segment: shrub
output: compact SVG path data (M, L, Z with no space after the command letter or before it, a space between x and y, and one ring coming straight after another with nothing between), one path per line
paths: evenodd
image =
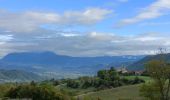
M67 81L67 87L75 88L79 88L80 84L77 80L70 79L68 80Z
M13 88L10 89L5 95L5 97L8 97L12 99L21 99L26 98L34 100L69 100L67 96L64 95L59 92L56 92L54 88L52 86L46 85L41 85L37 86L33 85L21 85L17 86Z

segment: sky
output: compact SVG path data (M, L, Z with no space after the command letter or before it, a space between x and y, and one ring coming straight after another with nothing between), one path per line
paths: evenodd
M73 56L100 56L135 55L140 55L153 54L160 48L166 48L167 52L170 52L170 0L0 0L0 55L1 57L8 54L12 52L47 51L52 51L57 54Z

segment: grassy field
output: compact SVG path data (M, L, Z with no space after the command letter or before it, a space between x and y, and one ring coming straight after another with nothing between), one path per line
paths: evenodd
M91 92L95 90L96 89L92 87L90 88L85 89L79 88L75 88L77 89L67 87L64 83L63 85L60 85L56 87L57 90L61 90L72 96L73 96L89 93L87 92Z
M95 92L88 93L86 94L80 95L76 98L79 98L81 100L141 100L145 99L141 97L139 91L139 89L140 85L132 85L130 86L125 86L112 89L106 90Z
M124 78L129 79L135 79L137 77L141 79L145 80L145 82L150 81L152 79L150 77L146 76L123 76Z

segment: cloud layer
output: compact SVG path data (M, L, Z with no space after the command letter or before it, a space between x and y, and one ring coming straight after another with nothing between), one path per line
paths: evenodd
M62 14L50 12L41 12L31 11L19 13L12 12L6 11L1 10L0 13L1 13L0 20L0 29L1 29L14 32L29 32L34 31L40 28L41 28L42 25L46 25L50 24L55 25L78 25L85 25L96 24L96 23L101 21L111 13L113 12L110 10L98 8L90 8L80 11L66 11Z
M47 50L56 52L58 54L74 56L99 56L110 55L108 56L115 55L137 55L150 54L154 54L157 49L161 47L167 48L167 50L170 50L170 43L169 36L162 36L159 34L156 35L151 33L133 36L124 36L116 35L112 33L105 33L91 32L82 34L78 34L73 32L66 32L60 33L62 32L59 33L49 34L33 36L28 36L16 38L11 40L11 39L0 45L1 49L1 51L5 51L6 49L6 53L10 52L33 51L45 51Z
M163 47L168 49L166 50L170 50L170 33L167 32L167 36L161 35L161 33L151 33L149 32L145 34L136 35L139 33L133 33L129 34L123 33L127 35L119 35L119 33L114 33L114 30L110 29L108 31L112 33L97 31L100 30L107 31L108 25L112 24L114 10L107 9L101 8L96 8L88 8L83 10L73 11L65 11L61 13L55 12L30 11L16 12L1 10L0 11L0 55L4 55L12 52L35 51L53 51L58 54L74 56L99 56L110 55L108 56L115 55L134 55L153 54L158 48ZM157 18L166 14L170 9L170 4L169 0L157 0L145 8L135 16L131 18L124 19L118 23L118 27L140 22L146 20L150 19ZM75 30L73 31L66 28L74 26ZM126 2L130 0L117 0L120 2ZM82 31L80 27L88 28ZM112 17L110 20L106 19ZM90 26L97 26L93 28ZM145 23L142 25L145 26ZM169 24L168 23L163 24Z
M168 0L156 0L156 1L147 7L143 9L140 13L135 16L134 17L121 20L117 25L117 27L121 27L127 25L132 24L146 20L160 17L161 16L168 14L166 13L170 11L170 1Z

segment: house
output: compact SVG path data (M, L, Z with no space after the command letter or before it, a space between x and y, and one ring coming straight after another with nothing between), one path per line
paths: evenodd
M128 71L126 67L122 67L116 70L116 71L123 74L126 73L128 73Z
M118 73L124 74L135 75L139 75L139 76L143 74L145 72L143 70L133 71L128 70L125 66L123 67L122 67L116 70Z
M135 73L135 75L141 75L145 72L141 70L142 71L134 71Z

